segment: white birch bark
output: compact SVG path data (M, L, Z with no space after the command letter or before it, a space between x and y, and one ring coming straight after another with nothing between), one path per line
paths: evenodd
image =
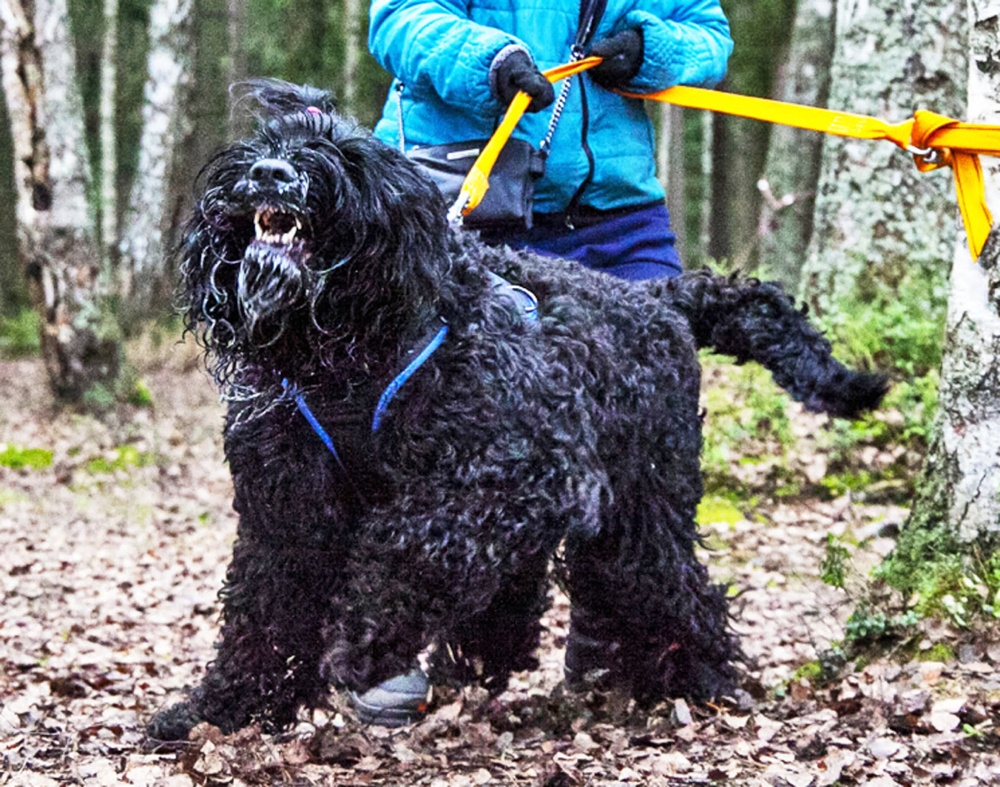
M684 118L684 109L667 103L660 103L652 110L657 113L658 127L656 150L657 175L666 193L666 204L669 212L671 228L676 237L676 246L684 262L688 253L685 218L685 187L683 126ZM687 260L687 266L691 267L694 261Z
M923 526L943 525L963 543L1000 531L1000 320L998 294L995 280L1000 269L1000 237L995 230L977 263L972 260L963 231L954 246L936 434L924 473L929 485L915 506L911 522ZM991 64L997 47L997 25L1000 20L999 0L969 0L970 50L968 108L964 116L971 122L1000 123L1000 76ZM987 183L987 200L994 211L1000 211L1000 166L995 158L981 158Z
M144 93L143 123L137 172L124 222L120 247L123 290L129 316L149 313L158 290L163 286L168 243L166 235L172 213L169 200L170 175L186 130L185 110L191 79L193 39L191 33L193 0L156 0L150 10L148 72Z
M364 8L361 0L344 0L344 56L341 104L346 114L353 115L357 113L357 86L358 68L361 54L359 41L361 36Z
M826 137L812 237L802 278L802 296L816 314L828 313L842 297L850 295L862 275L879 280L897 280L905 273L926 272L929 278L950 264L956 231L954 189L948 172L919 173L908 155L889 142ZM964 112L966 88L966 0L840 0L836 10L836 42L831 71L830 107L898 123L910 117L918 107L954 117Z
M89 177L82 108L75 75L75 56L69 37L66 0L1 0L0 5L0 65L9 114L14 150L18 250L32 282L32 298L42 318L42 351L54 392L62 400L79 401L98 383L111 388L119 370L119 346L116 328L100 307L109 285L101 269L94 218L87 200Z
M117 242L117 151L115 125L117 66L117 22L118 0L104 0L104 11L105 25L101 66L100 123L101 157L101 242L106 266L110 265L114 256L113 252Z

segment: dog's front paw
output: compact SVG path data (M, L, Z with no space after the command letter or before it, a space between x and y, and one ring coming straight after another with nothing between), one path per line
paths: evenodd
M203 720L195 710L190 702L180 702L156 714L146 726L146 734L149 741L154 744L159 743L173 743L187 741L190 731Z

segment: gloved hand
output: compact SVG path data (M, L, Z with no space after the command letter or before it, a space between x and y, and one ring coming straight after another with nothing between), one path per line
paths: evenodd
M636 76L642 64L644 51L644 42L641 29L630 28L598 41L593 44L588 54L592 56L599 56L603 58L602 62L587 72L596 83L608 89L623 88Z
M501 54L503 59L493 67L494 71L492 82L495 94L500 102L505 106L509 105L514 96L521 90L533 98L526 111L537 112L552 104L555 99L555 92L549 80L543 76L527 53L519 50Z

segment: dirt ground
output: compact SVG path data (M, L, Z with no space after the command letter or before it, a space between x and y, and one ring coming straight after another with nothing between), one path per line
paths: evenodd
M438 692L430 716L418 725L394 731L357 725L342 697L332 693L328 708L302 715L300 725L282 736L264 736L252 728L228 737L203 726L182 751L150 751L143 737L144 721L200 678L217 634L219 590L235 529L228 473L220 449L221 407L190 343L146 348L141 373L151 392L152 406L122 411L106 422L53 409L39 360L0 362L0 458L0 507L0 785L168 785L286 784L319 785L535 785L541 786L717 784L785 786L950 784L1000 784L1000 644L962 640L960 633L927 625L916 660L894 656L843 665L830 682L821 684L804 668L841 641L852 604L846 593L819 580L828 532L842 536L861 575L892 547L891 533L906 517L905 508L860 503L848 497L762 504L750 520L706 523L706 558L719 580L733 583L734 622L750 658L742 690L728 702L700 707L676 700L642 713L617 696L564 694L560 681L568 602L554 591L539 670L517 675L506 693L491 702L478 691ZM937 641L948 642L956 658L943 662L926 659ZM796 415L801 433L817 428L817 420Z

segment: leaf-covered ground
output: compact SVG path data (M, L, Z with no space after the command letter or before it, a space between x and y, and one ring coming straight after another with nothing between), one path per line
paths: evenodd
M879 785L1000 783L1000 646L927 624L917 647L873 660L840 664L835 657L852 604L846 592L819 581L829 534L836 536L856 582L892 546L891 533L905 519L905 508L861 503L857 497L762 496L754 512L731 504L705 508L706 559L720 581L732 582L734 621L750 658L742 691L729 702L698 707L679 700L642 713L618 696L564 694L560 682L568 602L554 591L539 671L517 675L506 693L492 702L475 690L438 693L430 716L423 723L396 731L358 726L340 695L331 695L329 708L303 715L299 727L282 736L263 736L253 728L228 737L204 726L181 751L151 751L144 745L143 722L201 676L219 624L217 598L235 528L227 469L220 450L221 407L191 344L141 348L153 406L125 409L105 421L54 410L38 360L0 362L0 785L164 785L180 787L197 784L476 785L664 785L668 784ZM792 408L793 470L815 481L828 464L813 435L826 423ZM735 474L763 474L768 463L739 465L733 456ZM870 465L893 460L877 452L864 458Z

